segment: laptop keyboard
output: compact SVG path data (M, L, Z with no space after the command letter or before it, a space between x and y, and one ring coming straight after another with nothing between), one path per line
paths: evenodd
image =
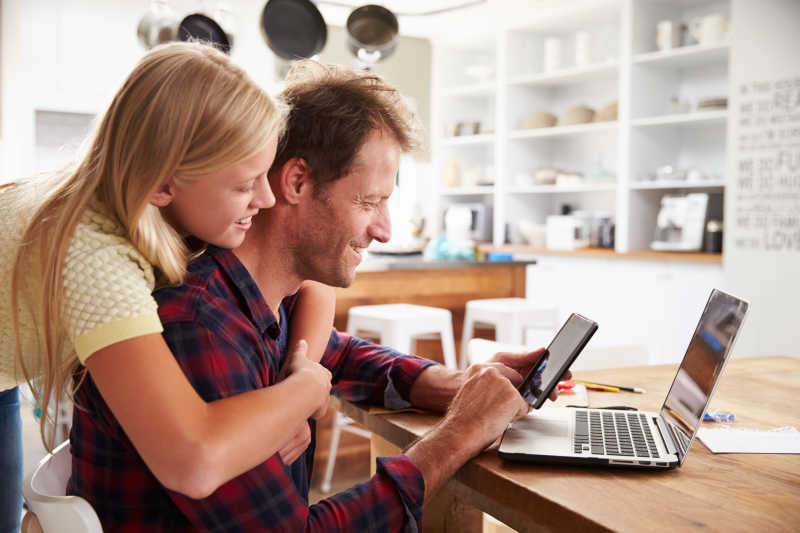
M632 457L655 458L659 456L655 441L651 433L645 414L635 412L587 411L577 410L575 414L575 431L573 443L573 449L576 454L584 453L594 455L610 455Z

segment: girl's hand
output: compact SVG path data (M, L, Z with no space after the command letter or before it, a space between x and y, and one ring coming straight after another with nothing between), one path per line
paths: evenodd
M278 381L291 377L301 379L306 386L306 393L313 396L319 405L311 418L318 419L325 415L327 411L330 397L331 383L332 376L329 370L320 364L308 359L307 354L308 345L305 340L300 340L287 358L278 376Z

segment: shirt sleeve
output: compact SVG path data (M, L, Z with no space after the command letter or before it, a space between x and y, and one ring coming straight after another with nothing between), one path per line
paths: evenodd
M331 371L333 391L336 395L349 401L370 403L396 409L410 406L410 393L412 385L422 371L436 362L411 355L401 354L388 347L374 344L334 330L321 363Z
M213 532L233 531L308 532L353 531L370 532L419 532L424 492L424 481L417 467L405 456L378 459L376 475L367 481L309 507L307 497L298 491L292 478L290 469L276 453L266 461L222 485L211 495L202 499L192 499L172 491L166 491L196 531ZM165 323L165 338L186 375L204 399L208 401L253 388L253 384L241 385L247 369L247 354L239 352L245 339L227 339L198 322Z
M406 457L378 458L376 474L371 479L308 507L306 500L296 491L285 466L277 454L266 462L224 484L207 498L195 500L174 492L169 492L171 498L196 530L206 532L240 531L245 532L311 532L356 531L366 533L415 532L421 529L421 511L424 492L424 482L416 466Z
M79 224L68 250L62 273L63 291L63 308L67 335L73 345L82 364L94 352L113 343L142 335L161 332L162 328L157 311L157 305L151 294L154 284L153 268L126 238L103 230L102 224L108 221Z

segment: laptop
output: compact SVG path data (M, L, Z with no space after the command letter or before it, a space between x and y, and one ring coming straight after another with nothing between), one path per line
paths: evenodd
M749 306L747 302L718 290L713 289L670 389L659 412L625 411L603 409L547 407L534 412L510 425L504 434L498 453L504 459L550 464L606 465L639 468L673 468L681 465L686 457L726 363Z

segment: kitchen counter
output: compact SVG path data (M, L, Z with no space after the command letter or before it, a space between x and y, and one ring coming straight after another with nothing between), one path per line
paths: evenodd
M684 252L679 252L644 250L638 250L626 252L618 252L613 249L595 248L582 248L574 250L556 250L537 248L525 245L508 245L495 246L490 243L485 243L478 246L479 251L486 253L493 252L508 253L536 261L534 257L551 255L581 257L604 258L637 259L715 263L722 263L722 253Z
M378 254L368 253L366 258L358 267L356 272L378 272L398 270L433 270L490 267L504 267L535 264L536 260L490 261L463 261L429 260L423 258L422 254L395 255L391 254Z

